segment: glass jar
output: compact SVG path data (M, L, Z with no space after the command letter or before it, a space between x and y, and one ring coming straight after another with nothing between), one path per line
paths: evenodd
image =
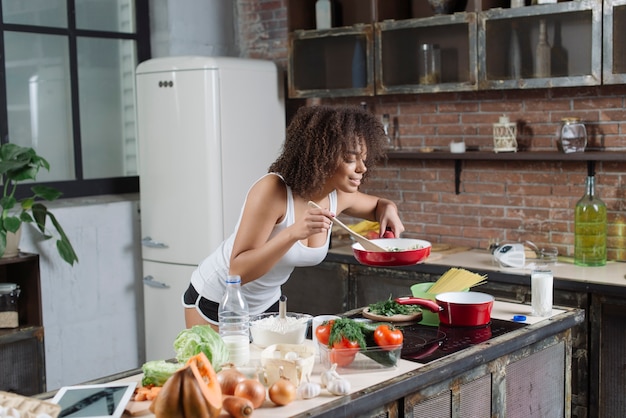
M18 311L17 300L20 293L20 290L18 285L14 283L0 283L0 328L17 328L19 325Z
M438 45L434 44L421 44L420 49L419 83L425 85L438 84L440 81L441 70L440 55L440 50Z
M558 143L557 143L559 150L565 153L584 152L587 142L587 137L585 125L584 125L579 118L575 117L562 118L558 134Z

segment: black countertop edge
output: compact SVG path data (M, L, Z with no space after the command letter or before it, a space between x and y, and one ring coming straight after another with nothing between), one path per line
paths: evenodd
M464 373L538 342L559 334L583 322L584 318L584 311L579 309L571 309L566 312L544 321L521 328L452 354L441 359L429 363L423 367L354 393L348 398L341 398L291 418L303 418L312 416L333 418L339 416L360 416L374 410L382 405L404 397L421 389L441 382L452 376Z
M353 265L365 268L376 269L383 269L409 271L414 271L419 273L442 274L449 270L453 266L430 263L425 263L408 266L390 267L369 266L359 263L353 256L344 254L329 252L324 261ZM617 286L609 284L596 283L565 279L554 277L554 284L555 289L589 293L604 294L614 296L626 296L626 286ZM487 274L491 282L505 283L519 285L530 285L530 274L510 273L500 271L488 270L484 270L472 268L472 271L479 274ZM626 283L626 263L620 263L624 265L625 281ZM465 268L464 266L458 265L459 268Z

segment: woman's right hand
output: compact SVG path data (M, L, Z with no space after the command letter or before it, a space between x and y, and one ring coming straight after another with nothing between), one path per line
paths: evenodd
M294 229L294 233L298 238L299 240L308 238L313 235L322 233L326 234L328 230L332 227L332 223L331 219L335 216L330 210L322 208L308 208L300 222L296 222L292 225Z

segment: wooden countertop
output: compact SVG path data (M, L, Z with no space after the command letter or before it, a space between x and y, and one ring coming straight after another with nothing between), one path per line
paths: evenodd
M530 306L500 301L495 301L492 313L493 318L511 320L514 315L526 315L529 327L524 327L432 362L426 365L401 359L395 368L375 370L359 370L339 372L350 381L352 390L348 396L333 396L323 389L320 396L307 400L297 400L286 406L278 407L266 400L264 405L253 413L258 418L271 417L314 416L319 413L323 415L338 406L370 394L375 390L383 390L388 385L397 384L399 380L412 379L417 376L421 382L426 382L430 379L438 379L449 374L450 370L458 371L465 367L475 367L470 361L490 361L489 350L502 352L502 349L493 350L499 346L510 345L510 351L533 342L529 334L536 333L536 339L543 339L546 335L555 334L569 328L582 320L583 315L579 311L571 309L553 309L552 316L545 318L530 316ZM88 383L123 382L140 382L142 376L139 369L125 373L123 377L115 376ZM319 382L323 368L317 359L310 381ZM252 359L259 359L261 350L252 345ZM150 402L145 402L142 417L149 418L155 416L146 410ZM306 340L305 344L313 344L311 340ZM480 356L476 355L475 351L481 351ZM444 369L448 371L444 373L440 369ZM130 417L130 413L123 416Z

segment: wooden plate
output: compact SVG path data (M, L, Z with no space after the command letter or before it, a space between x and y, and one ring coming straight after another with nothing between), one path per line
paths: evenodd
M362 313L363 317L373 320L378 321L384 322L405 323L416 322L422 320L422 313L418 312L408 315L404 315L398 314L391 316L387 316L370 313L369 307L363 309Z

